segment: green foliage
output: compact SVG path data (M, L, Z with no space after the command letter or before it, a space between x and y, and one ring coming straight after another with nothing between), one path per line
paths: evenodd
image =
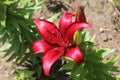
M34 71L26 70L16 70L16 75L15 80L36 80L36 78L31 76L35 73Z
M35 10L36 9L43 8L45 4L45 2L46 1L42 0L38 2L38 0L33 0L35 1L29 0L0 0L0 33L0 42L4 46L0 47L0 52L5 52L4 58L5 57L9 55L10 56L8 60L6 61L16 60L16 64L17 62L20 66L24 61L30 60L33 66L36 66L34 65L38 64L37 57L33 52L31 49L31 45L35 40L40 39L40 37L37 32L34 26L32 17ZM38 67L35 67L34 72L33 74L31 71L25 70L18 70L17 73L16 78L17 76L17 80L36 80L35 78L32 78L32 76L34 73L39 75L40 77L40 73L36 68ZM39 69L43 70L42 69L40 66ZM27 79L26 78L26 76L28 76Z
M42 57L34 55L33 51L31 50L31 46L32 42L33 42L41 38L38 34L33 23L33 14L36 9L43 9L46 3L45 0L38 1L38 0L4 0L0 0L0 34L0 43L2 43L2 47L0 47L0 52L5 52L4 58L5 57L9 55L10 56L8 60L6 61L16 60L15 62L20 65L25 61L29 60L34 68L34 73L32 73L33 71L32 72L28 70L16 70L17 74L16 75L16 80L37 80L34 78L32 78L33 74L37 77L35 78L40 78L42 72L42 68L40 64L37 64L41 62L41 58ZM54 21L60 14L61 13L57 13L49 19L47 20L51 21ZM39 57L39 60L38 58ZM30 74L32 75L29 75Z
M0 26L4 26L5 28L5 23L6 19L5 21L6 17L6 5L1 3L0 1L0 17L1 15L0 22Z
M44 3L44 1L42 1L39 3L31 2L31 0L25 0L27 1L19 0L5 0L0 2L1 6L0 4L0 14L1 12L0 16L3 18L0 18L0 36L1 34L0 43L1 41L4 45L4 43L7 42L11 45L7 51L6 49L6 53L5 56L9 55L9 54L13 53L9 59L8 60L8 61L16 58L17 63L18 61L22 61L22 62L27 59L32 57L33 63L35 63L35 55L33 55L33 53L30 46L31 46L32 42L38 39L39 37L36 30L35 30L32 17L33 14L35 9L40 8L42 8ZM27 54L29 53L30 55Z
M67 64L66 64L59 70L67 70L68 72L66 74L70 75L69 79L72 80L70 79L75 80L118 80L118 78L117 77L113 77L112 74L112 72L119 72L119 68L115 66L114 67L114 63L118 60L119 56L120 55L117 55L107 61L102 60L108 55L114 51L113 49L101 49L103 48L98 49L94 49L93 44L94 46L94 42L95 36L93 36L90 40L89 36L89 32L86 32L82 34L82 41L79 45L80 48L85 58L85 60L83 64L79 66L75 64L75 63L70 60L67 60Z

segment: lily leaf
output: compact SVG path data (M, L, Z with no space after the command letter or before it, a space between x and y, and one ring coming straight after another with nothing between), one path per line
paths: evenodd
M70 61L70 62L66 64L62 67L61 66L60 71L63 70L69 70L70 68L70 71L73 67L75 63L74 61Z
M95 40L96 35L94 34L91 39L90 41L92 42L96 41Z
M89 32L84 32L82 35L82 40L83 42L88 41L89 41Z
M31 76L36 72L28 70L24 70L25 75L30 76Z
M110 54L114 51L114 49L106 48L104 53L102 55L103 58Z
M119 59L120 55L119 54L115 56L106 62L108 64L112 65Z
M61 13L59 13L61 12L57 13L50 18L49 17L48 21L53 22L58 18L56 17L59 17Z
M0 18L1 16L0 20L0 24L4 27L6 26L6 11L7 5L3 3L0 2Z

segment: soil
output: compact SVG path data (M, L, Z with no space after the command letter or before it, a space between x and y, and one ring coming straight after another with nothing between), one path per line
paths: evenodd
M0 80L14 80L15 76L14 75L14 70L12 66L13 66L13 62L6 62L6 61L8 57L4 58L3 57L4 53L0 53Z
M95 33L96 37L95 46L98 47L109 48L113 48L115 50L112 54L107 57L106 58L106 59L110 59L112 57L117 54L120 54L120 18L119 9L115 8L108 0L55 0L51 1L53 0L49 0L49 2L44 10L37 10L34 15L34 19L35 17L47 19L54 15L55 13L60 12L64 13L65 12L70 12L75 13L77 6L84 6L84 9L87 20L87 22L89 22L94 26L89 30L91 35L94 35ZM0 80L4 79L5 80L12 80L14 79L10 78L13 74L11 66L12 63L5 63L8 65L4 65L5 59L0 56L0 76ZM120 67L120 60L119 60L114 64ZM59 18L54 22L58 25ZM113 73L116 75L120 75L120 73ZM60 79L63 80L65 79Z

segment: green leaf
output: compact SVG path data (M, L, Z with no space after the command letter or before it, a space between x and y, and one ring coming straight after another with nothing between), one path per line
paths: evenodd
M60 70L71 70L73 67L75 63L76 62L70 61L69 62L65 64L65 65L60 68Z
M82 40L83 42L88 41L89 41L89 32L83 32L82 35Z
M19 36L16 35L12 41L11 45L12 43L12 47L13 45L14 47L15 52L18 52L20 49L20 45Z
M103 59L103 55L102 57L103 53L105 53L107 51L101 48L99 49L97 49L92 52L97 56L98 56Z
M92 51L93 47L93 42L87 41L83 42L79 45L79 46L82 51L84 55L84 56L88 54Z
M6 27L6 13L7 5L1 2L0 3L0 24L4 27Z
M84 80L88 72L89 71L85 68L83 68L81 69L79 74L81 74L77 77L79 78L75 80Z
M120 76L116 76L117 80L120 80Z
M119 54L117 55L116 55L106 62L107 64L114 65L115 63L119 58Z
M114 77L110 74L104 73L103 74L106 78L106 80L116 80L116 77Z
M30 6L31 7L26 8L29 9L34 10L41 9L45 6L46 2L45 0L40 0L42 1L35 1L35 4Z
M96 41L95 40L96 35L94 34L91 39L90 41L92 42Z
M36 72L28 70L24 70L24 74L28 76L29 77L30 77Z
M56 17L59 17L61 13L59 13L61 12L57 13L50 18L49 17L48 21L53 22L58 18Z
M13 15L12 20L14 22L11 22L12 26L15 28L18 33L20 33L20 27L15 18L14 17Z
M27 45L21 44L20 47L19 51L17 53L19 54L17 56L19 57L17 57L15 62L17 62L23 60L23 58L25 54L26 48L27 50Z
M7 32L2 35L1 42L4 44L9 38L9 34L8 36Z
M79 71L83 68L82 65L79 66L75 64L73 68L72 67L71 76L75 77L73 76L75 76L81 72Z
M20 64L20 65L29 58L29 54L27 53L25 53L23 57L18 64Z
M114 51L114 49L106 48L104 53L102 53L102 56L103 58L110 54Z
M35 72L33 71L22 69L19 70L15 68L16 72L17 72L16 75L16 79L19 80L35 80L35 78L31 76L34 75Z
M107 80L106 76L101 72L103 71L99 72L101 71L97 71L95 72L96 78L99 80L103 80L101 79L106 80Z
M38 64L37 63L35 70L37 73L37 77L39 77L41 75L42 71L42 67Z
M30 77L29 80L36 80L36 78L34 77Z
M28 25L29 24L27 19L21 19L21 17L19 21L18 19L18 23L23 31L21 32L26 31L30 31L30 29Z
M34 64L36 64L36 57L31 49L30 50L29 54L30 56L29 57L33 63Z
M3 0L5 4L9 5L16 2L18 0Z
M21 8L23 8L27 5L30 6L30 4L31 0L20 0L19 4L21 4Z
M24 71L23 70L19 70L17 76L17 80L24 80L25 75L24 77Z
M96 62L97 61L102 61L103 58L99 57L98 55L93 52L91 52L86 55L86 60L91 61L95 62L94 61Z
M8 55L13 52L15 53L19 51L20 47L20 43L17 37L18 36L14 36L14 37L11 43L11 46L7 51L4 57Z
M85 61L85 66L84 67L92 74L94 71L94 67L93 69L94 65L89 61Z
M101 70L106 73L108 70L108 72L113 71L118 71L118 67L116 66L111 65L103 63L104 62L97 62L93 61L95 62L91 62L91 64L95 65L96 68L99 67L98 69L101 71Z

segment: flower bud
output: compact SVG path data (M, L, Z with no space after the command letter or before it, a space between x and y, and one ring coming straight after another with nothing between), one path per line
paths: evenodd
M75 21L76 22L86 22L86 17L85 16L83 7L78 6L77 11L76 9Z
M77 46L78 45L82 42L82 31L76 31L74 35L73 40Z

